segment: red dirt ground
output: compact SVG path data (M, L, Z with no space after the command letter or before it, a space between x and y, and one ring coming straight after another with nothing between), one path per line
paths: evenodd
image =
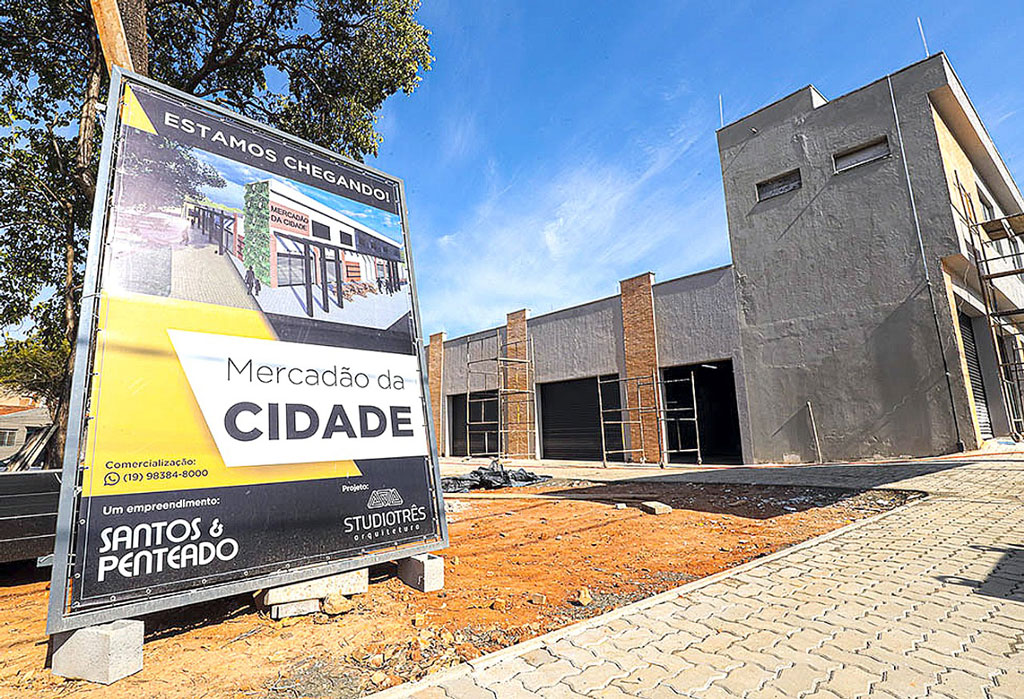
M551 482L542 488L512 489L499 493L558 493L588 500L450 499L450 547L444 551L446 586L443 592L417 593L395 579L391 565L372 569L370 589L349 613L333 617L321 614L275 622L254 608L248 595L148 617L144 670L108 688L54 677L44 667L46 648L44 629L48 582L30 565L0 567L0 696L89 696L116 697L355 696L409 680L773 552L905 502L907 494L890 491L854 492L806 488L621 482L607 485ZM635 507L640 498L662 500L677 509L665 516L646 515ZM572 604L569 599L585 585L595 600L585 608ZM611 504L629 499L628 509L615 509ZM541 604L530 601L535 592L547 597Z

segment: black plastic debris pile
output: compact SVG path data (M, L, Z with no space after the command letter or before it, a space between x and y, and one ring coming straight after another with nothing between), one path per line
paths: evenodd
M477 489L495 489L509 487L519 487L533 485L548 480L550 476L533 473L522 468L514 469L506 469L496 459L487 466L475 469L467 475L441 478L442 489L443 493L462 493Z

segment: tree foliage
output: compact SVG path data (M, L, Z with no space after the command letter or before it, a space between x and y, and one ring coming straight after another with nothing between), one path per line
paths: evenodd
M391 94L413 91L432 62L427 31L414 17L420 0L119 0L135 67L158 80L358 159L377 152L381 139L374 126L376 113ZM99 149L99 110L108 78L88 0L0 0L0 104L0 326L31 320L51 345L58 338L71 339L76 331L77 298Z
M18 395L31 397L44 402L54 417L60 404L68 353L68 345L63 341L53 344L48 344L38 337L20 341L8 340L0 349L0 385Z
M0 380L15 389L47 398L58 427L55 444L64 444L68 414L67 387L72 363L85 247L95 185L101 135L99 124L108 75L89 0L0 0L0 199L0 329L16 325L32 327L29 341L6 340L0 353ZM376 153L382 137L374 129L375 113L392 93L413 91L432 62L427 31L414 19L420 0L117 0L134 70L357 159ZM213 178L189 152L179 151L175 194L196 192ZM137 174L145 175L146 162L133 163ZM51 449L50 466L56 466L59 450Z
M131 148L124 148L120 168L120 176L125 183L119 204L152 210L167 206L179 206L187 199L202 200L204 187L223 188L227 183L214 167L196 157L191 147L176 143L162 136L136 131L131 138Z
M209 98L321 145L343 151L356 158L376 153L381 139L374 129L374 115L388 97L398 91L411 92L419 83L421 71L431 65L427 31L413 17L420 0L296 0L164 2L151 2L148 12L151 76L199 96Z
M88 225L91 201L78 190L70 164L74 163L76 146L73 140L51 133L47 129L27 128L17 136L13 134L0 140L0 254L0 327L34 321L37 330L52 340L65 336L64 296L68 255L74 260L82 259L85 246L84 232ZM44 300L37 297L47 289L59 292Z
M270 252L269 217L269 183L265 182L249 183L244 190L244 232L243 263L248 268L252 268L256 277L264 284L270 285L270 268L269 264Z

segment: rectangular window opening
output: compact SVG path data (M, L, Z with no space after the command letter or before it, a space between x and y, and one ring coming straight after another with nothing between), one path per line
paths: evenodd
M890 156L891 152L887 136L883 136L877 139L833 155L835 173L842 172L861 165Z
M983 215L982 221L988 221L996 219L995 208L982 192L980 186L978 186L979 200L982 209Z
M330 227L317 221L312 221L312 234L313 236L321 239L330 240Z
M277 253L277 282L279 286L300 286L305 284L305 272L303 256L300 254L293 254Z
M775 197L800 188L802 184L800 171L797 169L764 181L756 185L758 201L763 201L770 198Z
M5 429L0 431L0 447L10 447L15 445L17 432L14 430Z

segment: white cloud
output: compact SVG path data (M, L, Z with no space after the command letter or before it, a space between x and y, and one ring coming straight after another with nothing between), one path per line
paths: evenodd
M440 159L441 164L460 161L476 151L480 142L480 136L478 131L476 118L474 114L465 110L453 110L446 115L441 126Z
M993 121L993 126L997 126L1001 124L1017 114L1019 110L1012 109L996 115Z
M536 314L616 293L618 280L649 270L659 272L662 280L729 260L719 179L713 174L708 178L681 161L718 159L706 127L695 128L683 123L661 142L636 149L641 161L631 166L580 158L525 183L500 187L500 178L488 173L493 186L490 195L474 208L464 226L441 237L420 259L420 301L427 332L445 329L451 336L504 323L505 313L527 306ZM704 138L696 148L698 135Z

